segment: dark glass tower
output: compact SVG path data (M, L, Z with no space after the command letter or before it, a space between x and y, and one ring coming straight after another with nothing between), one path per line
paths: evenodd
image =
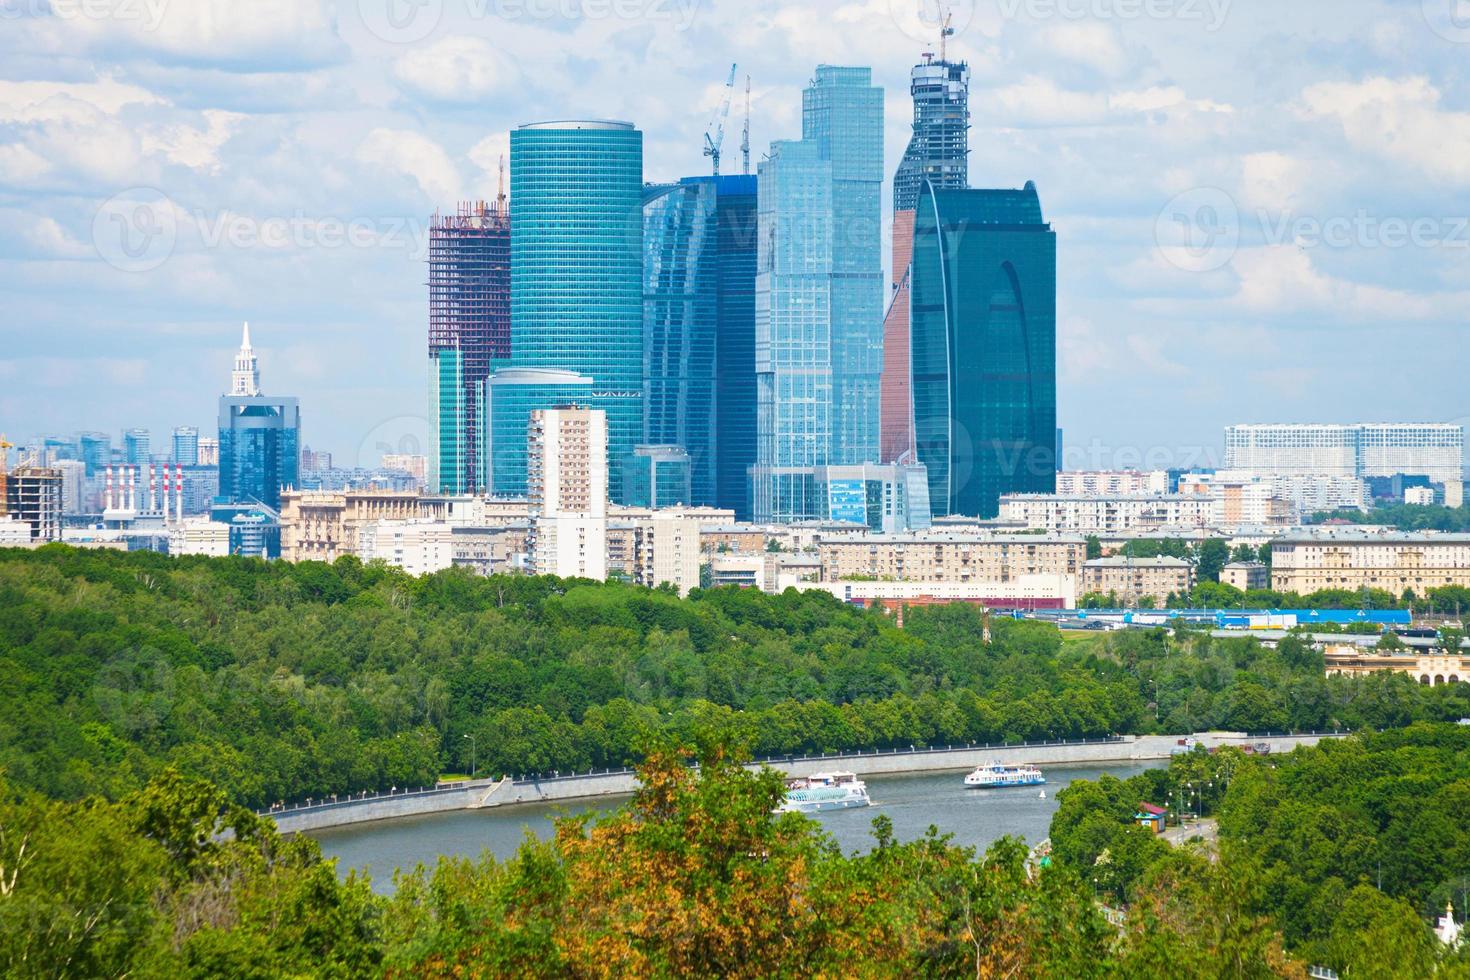
M913 402L918 458L927 466L933 515L996 516L1002 493L1055 491L1056 381L1056 246L1054 233L1045 221L1033 182L1019 190L938 190L926 183L921 189L916 209L911 280Z
M260 390L258 364L251 345L247 323L231 377L231 393L220 397L218 419L220 500L226 503L263 504L273 511L279 510L282 487L298 485L300 451L298 399L262 395Z
M644 210L644 295L645 443L682 447L690 458L692 503L729 507L748 516L747 468L755 459L754 307L756 231L756 176L688 177L676 185L653 188Z

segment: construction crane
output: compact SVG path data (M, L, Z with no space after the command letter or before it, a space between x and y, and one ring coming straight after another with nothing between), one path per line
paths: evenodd
M703 154L712 158L714 176L719 176L719 163L726 122L731 103L737 65L732 64L725 87L725 92L721 105L717 110L705 133L705 143Z
M0 477L4 477L8 471L8 450L13 447L13 443L9 442L4 434L0 434ZM4 500L0 498L0 508L4 507Z
M947 39L955 34L955 30L952 26L952 10L941 4L939 9L942 14L940 36L940 63L947 63Z
M749 140L750 134L751 76L747 74L745 90L745 111L741 147L743 162L743 174L750 175L750 145Z

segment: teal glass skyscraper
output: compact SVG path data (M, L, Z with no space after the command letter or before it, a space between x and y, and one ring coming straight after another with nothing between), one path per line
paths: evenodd
M526 372L558 372L592 380L585 405L608 411L608 459L622 460L642 438L643 334L642 206L642 133L629 123L593 120L525 124L511 133L510 368L519 369L518 382L536 377ZM489 379L492 491L509 494L525 485L525 427L516 432L495 400L497 391L515 392L516 413L565 403L566 385L549 383L541 393L534 384L497 385ZM620 468L610 467L609 492L616 498L621 480Z
M1056 242L1031 181L1021 190L937 189L926 181L917 200L911 278L912 384L917 455L928 471L932 514L996 517L1001 494L1026 492L1047 493L1055 490L1056 448Z
M882 283L880 198L882 181L883 95L867 68L820 66L803 96L803 139L773 142L769 159L760 165L756 311L757 457L752 473L755 520L785 522L818 516L814 467L877 460L884 288Z

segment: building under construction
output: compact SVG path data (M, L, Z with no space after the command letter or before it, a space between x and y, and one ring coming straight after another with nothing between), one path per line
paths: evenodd
M948 61L944 41L952 32L946 20L941 37L941 53L937 61L927 52L911 72L911 92L914 106L913 133L895 174L893 190L894 215L891 245L892 274L890 304L884 323L884 362L881 381L880 459L887 463L909 459L914 449L913 420L910 384L910 345L909 276L916 205L922 185L927 181L937 189L966 188L968 180L968 89L970 74L966 63Z
M30 523L32 541L58 541L61 537L62 509L62 473L56 469L28 466L23 466L7 471L4 465L0 465L0 516L7 512L12 518Z
M436 384L438 487L442 493L473 493L488 485L485 460L481 458L484 384L497 362L510 356L510 215L503 190L494 202L463 203L453 215L434 214L430 229L429 268L429 352Z

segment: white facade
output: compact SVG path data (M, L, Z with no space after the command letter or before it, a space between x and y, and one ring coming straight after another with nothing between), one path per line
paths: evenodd
M1058 473L1056 479L1056 494L1061 495L1115 495L1166 494L1169 490L1168 473L1162 470L1147 472L1126 470L1122 471L1063 471Z
M169 555L195 555L222 557L230 554L229 525L202 518L191 518L174 525L169 532Z
M1409 487L1404 490L1404 503L1409 505L1422 506L1430 506L1436 503L1437 496L1432 487Z
M26 547L30 545L32 540L32 524L28 521L22 520L6 515L0 514L0 547Z
M638 554L637 575L641 584L652 587L668 583L676 586L681 596L700 585L701 552L700 547L700 523L696 519L655 513L653 518L640 522L636 532Z
M1402 424L1316 425L1239 425L1226 428L1224 468L1282 475L1304 475L1327 474L1352 477L1386 477L1402 474L1425 475L1437 482L1462 480L1463 469L1464 430L1456 424Z
M78 514L86 512L86 464L80 460L57 460L49 466L60 472L62 477L62 514Z
M1192 528L1208 527L1214 520L1214 500L1208 496L1183 494L1171 495L1041 495L1017 494L1000 497L999 516L1000 521L1023 524L1028 528L1079 534L1113 534L1138 529Z
M1015 603L1019 608L1029 606L1075 608L1077 596L1077 577L1070 575L1024 574L1005 580L968 582L946 581L917 582L897 581L804 581L794 585L799 590L823 590L847 602L875 600L904 601Z
M451 567L454 559L453 529L447 523L421 520L380 520L364 524L357 529L357 556L364 562L379 560L415 576L433 573Z
M605 411L585 408L563 408L532 411L528 434L527 489L535 529L530 543L533 567L538 574L603 579L607 577L607 420Z

